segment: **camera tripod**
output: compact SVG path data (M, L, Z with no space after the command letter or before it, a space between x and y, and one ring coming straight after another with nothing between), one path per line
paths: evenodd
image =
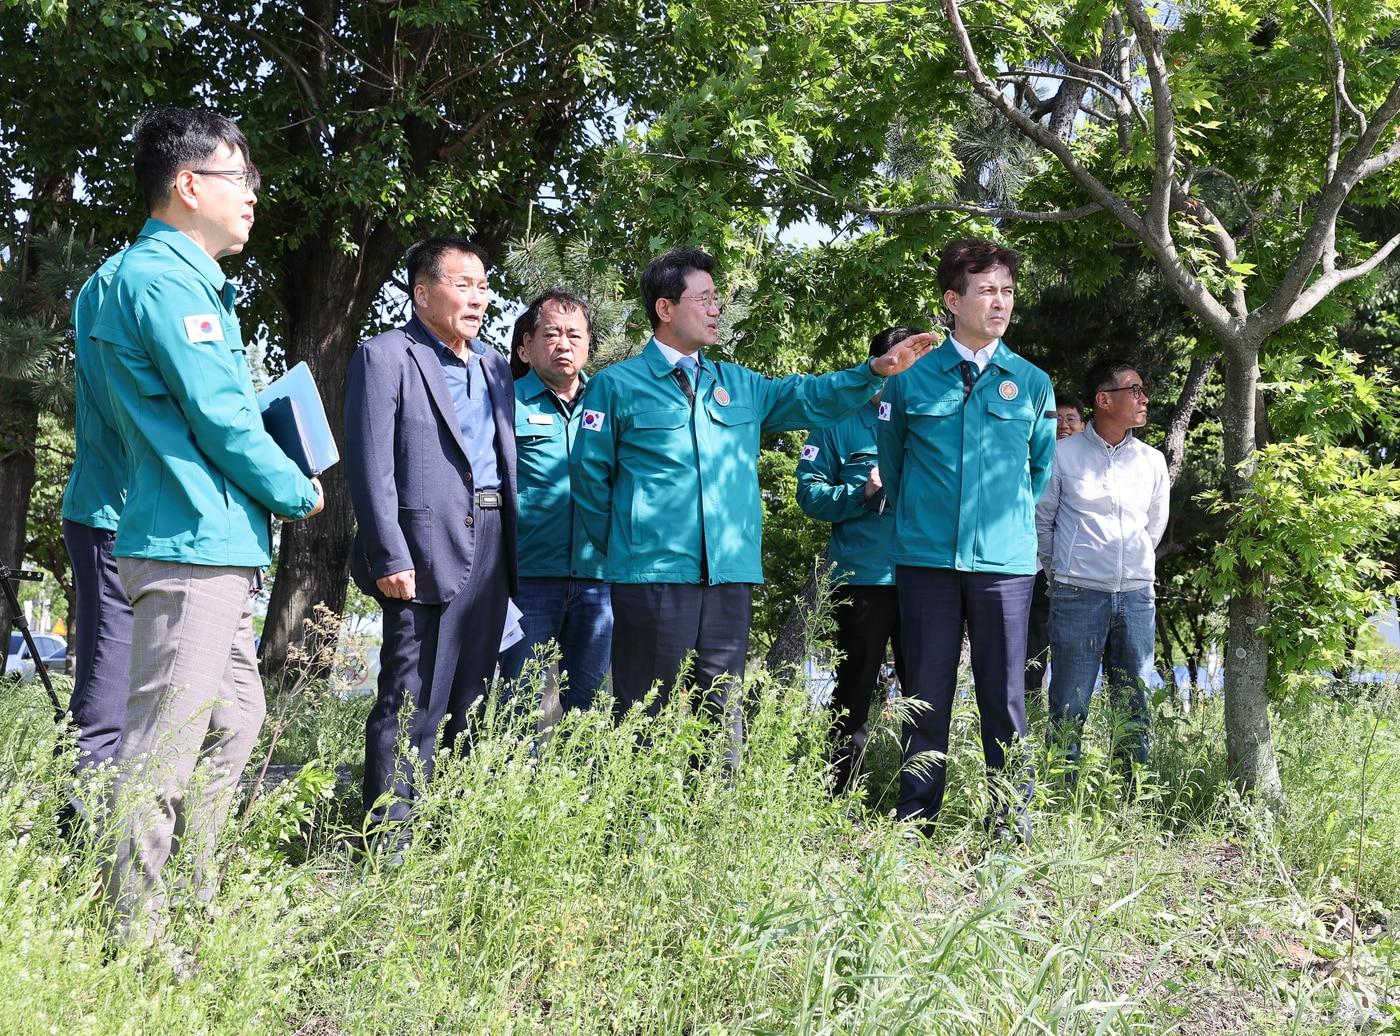
M0 561L0 584L12 615L12 624L21 634L35 664L36 674L43 685L54 710L55 720L62 723L67 712L61 705L50 679L46 665L39 652L29 628L28 622L18 600L14 583L21 581L39 581L43 578L41 573L14 569Z

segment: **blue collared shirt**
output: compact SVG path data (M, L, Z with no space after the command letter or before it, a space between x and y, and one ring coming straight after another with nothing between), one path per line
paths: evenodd
M490 396L479 355L486 348L475 340L469 341L465 361L428 330L437 348L439 360L445 376L467 452L476 490L499 489L501 482L499 474L495 438L496 431Z

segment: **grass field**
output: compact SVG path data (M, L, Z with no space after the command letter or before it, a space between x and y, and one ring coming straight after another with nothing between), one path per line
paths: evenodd
M55 830L68 760L54 757L54 731L38 691L5 689L0 714L0 1031L23 1033L514 1033L1231 1033L1395 1031L1400 1022L1400 733L1393 722L1395 688L1365 688L1366 699L1316 701L1279 716L1276 729L1291 804L1278 818L1250 809L1229 790L1218 706L1179 716L1159 702L1149 775L1138 798L1124 804L1097 750L1072 801L1041 765L1032 848L988 846L981 825L985 802L974 710L965 702L956 713L950 800L935 838L918 840L887 818L896 757L888 717L871 737L871 782L864 799L831 801L825 789L822 717L808 709L804 688L757 680L751 690L756 709L742 769L731 781L718 763L723 746L701 725L676 713L611 728L597 713L570 717L534 759L517 723L492 720L468 761L443 757L417 824L418 837L398 865L357 857L348 846L360 813L357 781L336 780L336 767L359 766L365 702L304 692L271 710L275 762L307 764L287 782L267 784L224 843L225 887L212 909L176 893L169 942L194 953L198 974L178 982L162 957L108 948L95 895L96 849L68 847ZM1090 743L1102 746L1109 718L1096 713Z

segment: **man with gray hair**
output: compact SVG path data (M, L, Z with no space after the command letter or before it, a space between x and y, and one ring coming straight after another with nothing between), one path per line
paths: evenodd
M509 599L516 591L514 400L506 359L476 339L490 298L485 251L466 237L447 234L420 241L404 257L414 316L403 326L363 343L350 363L345 408L345 470L358 527L351 554L351 574L359 588L382 604L384 620L378 697L367 719L363 801L369 835L394 827L386 844L392 849L408 842L418 773L431 777L440 729L444 743L466 750L495 668ZM408 755L399 752L401 714L408 718Z

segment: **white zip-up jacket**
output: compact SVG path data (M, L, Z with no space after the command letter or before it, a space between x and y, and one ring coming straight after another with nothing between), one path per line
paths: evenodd
M1151 586L1155 578L1155 549L1167 526L1170 484L1162 452L1137 440L1130 432L1117 446L1110 446L1097 434L1091 421L1083 432L1058 441L1050 484L1037 505L1036 519L1039 562L1053 581L1106 592L1129 591Z

